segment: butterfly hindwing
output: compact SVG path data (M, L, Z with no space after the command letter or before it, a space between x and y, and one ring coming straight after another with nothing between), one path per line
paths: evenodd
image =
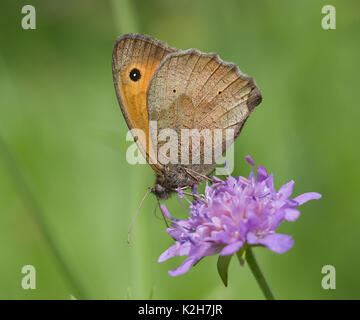
M234 129L234 139L238 136L244 123L252 111L261 101L261 95L252 78L242 74L235 64L223 62L216 54L206 54L193 49L168 54L159 65L151 80L147 95L147 107L150 120L157 120L158 132L164 129L170 128L176 131L178 138L178 148L179 162L181 158L181 129L210 130L213 135L215 129L223 130L222 140L212 140L213 149L220 147L222 154L226 148L226 129ZM204 155L203 144L200 151L192 148L190 142L190 160L193 154L200 154L200 158L191 163L186 166L199 173L205 174L215 165L217 160L213 157L211 163L203 164ZM159 149L162 142L157 141ZM158 139L154 135L151 139Z

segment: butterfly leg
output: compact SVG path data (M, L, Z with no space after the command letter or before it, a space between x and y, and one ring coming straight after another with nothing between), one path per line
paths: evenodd
M190 176L197 182L195 183L199 183L200 182L198 178L190 172L188 172L190 171L188 170L193 171L191 170L187 168L185 168L185 172Z
M202 178L211 182L216 182L213 179L208 176L201 174L195 171L188 168L185 168L185 171L198 182L199 182L199 179L195 177L192 173L196 174L197 175Z
M160 204L158 200L154 209L154 215L156 218L161 220L161 219L157 214L157 207L161 205Z

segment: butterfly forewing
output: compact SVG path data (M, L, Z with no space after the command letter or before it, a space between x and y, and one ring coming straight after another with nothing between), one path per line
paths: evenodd
M160 63L170 52L173 52L177 49L171 48L164 43L150 37L138 34L126 34L117 39L113 50L112 63L113 79L118 100L129 129L141 129L145 134L145 140L138 136L136 142L140 150L149 162L150 158L156 158L149 137L149 122L146 101L146 94L152 76ZM152 159L151 164L154 170L158 171L159 169L156 163L156 159Z

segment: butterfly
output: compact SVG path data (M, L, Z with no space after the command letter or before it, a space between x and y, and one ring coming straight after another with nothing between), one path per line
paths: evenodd
M206 163L201 163L194 161L187 163L166 163L160 160L158 149L165 144L164 140L158 144L159 132L164 129L170 129L180 136L184 129L193 130L206 130L212 134L213 148L221 148L221 153L225 152L224 137L216 139L217 134L230 129L235 133L233 139L236 139L249 115L262 100L262 96L253 79L243 74L235 64L224 62L217 54L201 52L195 49L179 50L168 45L154 38L140 34L124 34L117 39L114 46L112 58L112 70L114 84L118 101L124 117L129 129L141 129L145 135L134 136L137 146L156 174L156 183L151 189L158 199L167 199L172 192L177 191L179 187L183 189L192 187L205 179L216 163L215 157ZM199 148L189 147L190 156L197 153L204 160L204 140ZM151 122L156 122L158 128L155 132L149 127ZM182 150L178 139L178 155L180 158Z

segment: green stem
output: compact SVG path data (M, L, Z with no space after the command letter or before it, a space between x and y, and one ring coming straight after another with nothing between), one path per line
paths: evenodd
M84 299L86 296L81 286L78 282L67 262L54 240L44 219L45 215L40 204L35 197L20 171L7 146L7 145L0 135L0 153L3 157L6 165L17 186L20 195L23 199L30 209L29 211L39 227L46 242L54 256L63 275L71 286L74 291L70 293L78 299Z
M264 295L267 300L275 300L275 298L263 274L258 264L250 246L249 245L246 249L246 260L251 270L251 271L255 278L260 288Z
M134 2L130 0L111 0L110 5L111 3L111 11L113 12L114 20L115 20L117 36L121 34L128 33L134 33L138 32L138 26L136 14L133 8Z

